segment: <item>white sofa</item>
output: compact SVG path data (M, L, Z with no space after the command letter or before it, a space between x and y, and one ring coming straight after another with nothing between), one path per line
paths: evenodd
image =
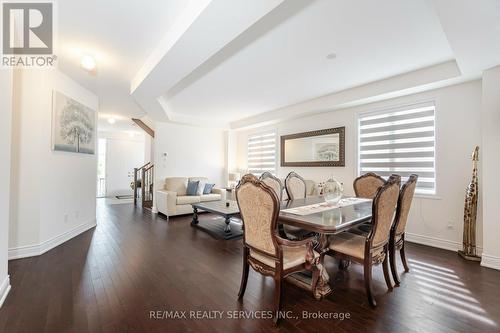
M214 187L211 193L193 196L187 196L186 193L188 181L200 181L200 184L210 183L207 177L167 177L162 190L156 191L156 207L159 212L167 216L174 216L184 214L189 214L193 212L191 204L194 203L222 200L226 200L226 190Z

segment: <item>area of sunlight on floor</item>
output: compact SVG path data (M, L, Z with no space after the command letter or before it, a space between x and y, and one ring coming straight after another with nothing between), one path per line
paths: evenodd
M471 296L471 293L453 270L415 260L409 259L411 266L412 276L417 279L417 283L420 287L419 290L423 295L423 299L427 302L472 320L477 320L492 326L497 326L496 322L487 317L487 312L481 307L480 302Z

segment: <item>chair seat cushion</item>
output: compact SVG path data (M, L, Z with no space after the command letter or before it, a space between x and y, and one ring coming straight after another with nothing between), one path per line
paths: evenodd
M364 253L365 247L366 237L347 232L345 232L330 237L330 243L329 247L331 250L357 258L364 259Z
M340 253L348 255L363 260L365 256L365 249L366 237L349 232L345 232L329 237L330 243L329 248L334 251ZM382 252L382 249L380 249L376 252ZM376 253L371 254L376 256Z
M214 194L204 194L199 197L201 202L216 201L221 200L221 194L217 194L213 193Z
M283 246L283 258L284 260L283 267L285 270L302 264L306 262L307 247L303 246L295 247ZM275 267L275 263L274 259L256 252L254 251L250 251L250 256L260 262L266 265L271 267ZM319 254L313 250L315 258L319 257Z
M200 201L200 197L198 196L177 196L176 204L178 205L182 205L195 203L199 203Z

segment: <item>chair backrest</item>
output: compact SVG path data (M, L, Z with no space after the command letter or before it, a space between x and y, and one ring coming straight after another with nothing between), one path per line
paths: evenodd
M279 200L274 190L252 174L248 174L243 176L240 182L235 189L236 197L244 227L244 241L245 245L261 253L276 257L278 256L278 244L276 240L277 221L279 213Z
M362 198L373 199L377 193L380 187L384 185L385 181L384 179L375 173L369 172L359 177L354 180L353 185L356 196Z
M301 176L296 173L292 171L287 176L285 179L285 186L287 194L290 200L301 199L306 197L306 185L305 181Z
M391 229L394 220L400 189L400 176L396 175L392 175L378 191L373 201L372 208L372 230L368 236L368 239L371 243L372 248L377 248L388 243Z
M283 187L283 185L280 179L276 177L269 172L266 171L260 176L260 180L273 189L277 195L280 202L282 201Z
M403 234L405 230L411 205L414 195L418 178L418 175L414 174L411 174L407 181L402 187L400 191L396 213L395 223L394 223L393 227L396 236Z

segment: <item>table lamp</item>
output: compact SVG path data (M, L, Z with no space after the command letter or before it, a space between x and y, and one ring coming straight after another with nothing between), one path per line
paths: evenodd
M234 172L233 173L229 173L229 186L230 188L234 188L237 184L239 181L241 177L240 173Z

